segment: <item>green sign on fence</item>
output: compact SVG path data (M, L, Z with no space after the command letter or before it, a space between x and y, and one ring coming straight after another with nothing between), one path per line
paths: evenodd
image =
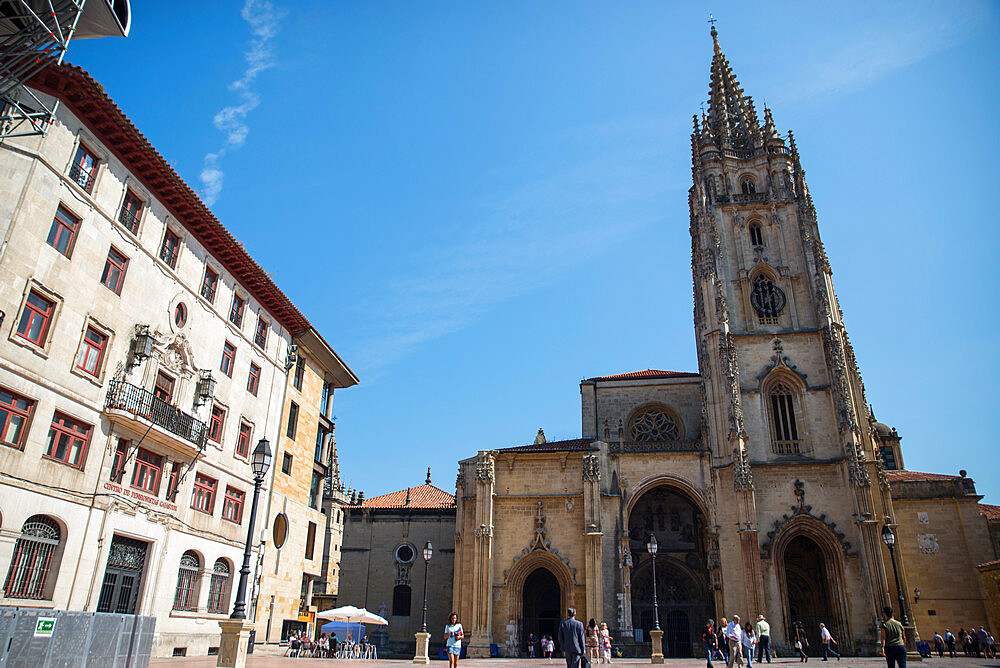
M34 637L44 637L49 638L53 635L56 624L56 618L46 617L37 617L34 635Z

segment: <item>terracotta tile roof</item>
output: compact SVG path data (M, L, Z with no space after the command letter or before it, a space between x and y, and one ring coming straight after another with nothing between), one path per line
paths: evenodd
M431 484L424 484L419 486L365 499L360 505L362 509L447 509L455 507L455 496ZM406 502L409 495L409 503Z
M906 481L929 480L938 480L957 479L961 476L901 470L886 470L886 476L891 481Z
M698 377L699 373L673 371L650 369L605 376L602 376L586 379L586 382L612 380L647 379L670 378L691 378Z
M989 520L1000 520L1000 506L988 504L981 504L979 506L981 514L985 516Z
M185 228L284 326L295 336L310 328L309 322L200 199L194 191L179 175L106 93L102 85L81 68L67 64L49 66L33 77L28 86L59 99L86 125L135 177L139 179Z
M503 448L498 452L551 452L574 451L584 451L589 450L591 445L595 440L590 438L582 438L580 439L574 439L548 442L539 444L533 444Z

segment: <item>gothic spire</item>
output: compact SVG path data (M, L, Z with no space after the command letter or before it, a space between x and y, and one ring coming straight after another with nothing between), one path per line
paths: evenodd
M717 31L713 23L711 31L714 45L714 54L711 67L711 77L708 119L712 134L720 148L747 149L752 148L759 135L759 123L751 99L745 95L728 62L720 47Z

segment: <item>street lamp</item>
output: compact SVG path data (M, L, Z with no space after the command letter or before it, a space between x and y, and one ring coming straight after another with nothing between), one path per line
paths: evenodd
M647 551L651 554L652 562L653 601L654 611L654 630L659 631L660 629L658 618L658 605L656 591L655 557L658 547L656 539L654 534L650 534L647 544Z
M896 539L895 531L887 524L883 526L881 534L883 541L889 549L891 562L892 564L900 611L901 621L904 626L908 626L909 624L905 606L905 599L901 588L895 556L894 551Z
M246 620L245 601L248 578L250 571L251 547L260 490L265 475L271 465L272 455L268 440L262 438L258 443L251 456L251 467L254 477L254 493L248 523L247 536L234 608L230 619Z
M423 556L425 563L424 575L423 594L422 628L423 633L427 633L427 626L426 622L427 612L427 598L426 594L427 586L427 576L429 563L433 555L433 548L431 543L428 539L423 549Z

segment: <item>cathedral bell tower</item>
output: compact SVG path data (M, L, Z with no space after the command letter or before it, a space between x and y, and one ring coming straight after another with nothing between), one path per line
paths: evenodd
M703 395L703 439L711 450L719 540L742 555L743 582L734 577L725 584L725 604L754 614L765 611L773 621L789 623L793 598L783 591L781 563L768 563L768 542L785 529L792 493L814 494L817 537L825 521L843 533L846 577L862 578L869 601L846 601L839 616L860 642L870 629L862 628L889 599L879 534L883 522L892 520L891 500L872 437L864 389L834 290L830 265L820 239L816 215L792 133L782 138L767 107L761 124L752 99L744 93L721 49L713 24L713 52L708 112L695 117L692 139L693 185L689 192L695 327ZM829 592L827 597L848 596L849 592ZM824 507L819 509L820 488Z

